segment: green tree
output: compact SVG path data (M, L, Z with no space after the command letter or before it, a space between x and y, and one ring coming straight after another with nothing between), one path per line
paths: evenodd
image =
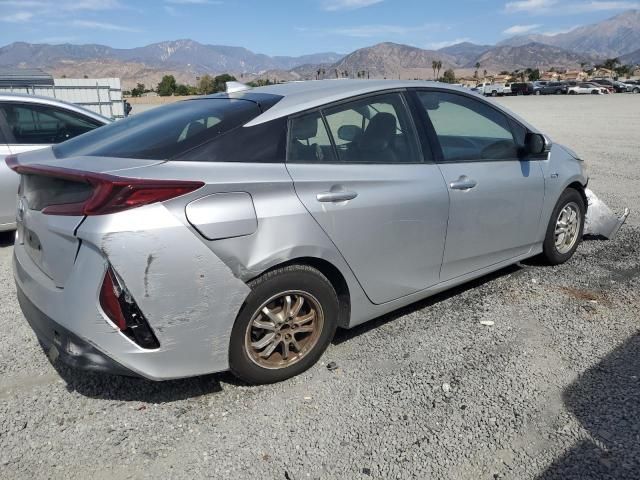
M216 76L213 80L214 80L214 86L215 90L211 93L222 92L226 90L226 82L232 81L236 81L235 77L227 73Z
M531 81L536 81L540 79L540 73L539 69L534 69L536 70L531 70L529 74L528 75L528 80Z
M170 96L174 94L176 89L176 81L173 75L165 75L160 82L157 87L157 91L160 96Z
M134 97L140 97L144 93L146 89L144 84L140 83L137 83L136 87L131 90L131 96Z
M183 96L189 95L189 87L186 85L182 84L178 84L176 87L175 92L176 95Z
M613 70L617 67L616 66L620 64L620 62L618 58L610 58L606 59L603 65L605 69Z
M454 70L452 69L447 69L444 73L442 79L443 82L452 84L456 83L456 79Z
M209 94L215 91L214 79L210 75L206 74L199 78L198 87L199 93L204 94Z

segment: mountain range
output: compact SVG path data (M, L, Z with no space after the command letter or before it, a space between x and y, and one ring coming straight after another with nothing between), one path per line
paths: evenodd
M437 50L428 50L401 44L386 42L360 49L346 55L329 52L294 57L284 56L270 56L253 52L245 48L221 45L208 45L187 39L162 42L130 49L118 49L102 45L56 45L16 42L0 48L0 66L43 68L56 76L78 77L119 76L127 89L139 82L152 86L165 74L173 74L180 83L195 84L197 77L206 73L215 74L229 72L248 80L262 77L281 80L291 80L320 77L327 78L364 71L372 78L433 78L432 61L442 61L442 71L452 67L459 74L470 74L478 63L481 69L494 72L527 68L546 68L553 67L576 68L583 64L594 64L606 58L617 57L624 63L635 64L640 63L640 10L631 10L599 23L580 27L567 32L555 34L532 34L513 37L500 42L494 46L464 42Z

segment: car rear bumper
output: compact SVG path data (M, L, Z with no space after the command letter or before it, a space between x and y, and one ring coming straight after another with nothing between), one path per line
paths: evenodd
M17 285L17 297L22 310L27 321L35 333L43 349L53 363L58 360L72 367L87 370L96 371L118 375L137 376L134 372L122 366L90 344L49 317L36 307L24 293L19 285Z

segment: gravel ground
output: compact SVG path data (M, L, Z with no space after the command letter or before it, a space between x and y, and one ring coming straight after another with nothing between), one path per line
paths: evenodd
M156 384L140 380L83 373L49 363L19 311L10 271L11 246L8 236L0 241L0 478L256 478L298 480L307 478L596 479L639 478L640 466L640 230L634 217L613 242L585 241L569 264L552 268L530 262L507 269L352 330L340 332L318 365L299 377L277 385L247 388L227 374ZM638 170L630 165L640 160L640 96L617 95L609 97L512 98L500 100L561 141L576 149L588 160L593 178L591 186L616 209L626 205L639 211ZM479 324L483 319L495 322L492 327ZM337 370L327 369L328 362L335 362Z

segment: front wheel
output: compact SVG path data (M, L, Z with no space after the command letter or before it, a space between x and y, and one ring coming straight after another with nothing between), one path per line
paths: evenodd
M540 95L543 93L539 90L538 89L535 93L535 95Z
M638 94L636 93L640 93L640 88L634 88L633 91L633 93Z
M229 361L231 372L249 384L263 384L281 381L302 373L316 363L332 339L337 327L339 304L335 290L327 278L317 269L303 265L292 265L269 272L249 284L252 289L233 327L229 351Z
M586 209L586 205L582 196L578 191L572 188L569 188L562 193L555 207L548 225L543 247L542 257L549 265L556 265L564 263L571 258L581 241L583 233Z

